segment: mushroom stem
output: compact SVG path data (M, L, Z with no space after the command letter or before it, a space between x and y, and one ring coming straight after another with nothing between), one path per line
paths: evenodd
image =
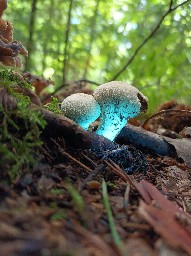
M98 128L96 133L105 137L113 141L118 134L121 130L126 124L129 119L138 115L142 111L147 110L147 98L140 93L138 89L124 82L117 81L113 81L108 83L100 85L94 92L93 96L100 106L101 110L101 123Z
M96 134L101 135L107 138L112 141L114 141L115 138L126 124L130 117L129 117L126 115L125 114L124 108L126 107L126 103L120 102L120 104L115 104L111 102L107 105L106 103L104 106L104 112L102 112L101 117L101 122L97 130L96 129Z

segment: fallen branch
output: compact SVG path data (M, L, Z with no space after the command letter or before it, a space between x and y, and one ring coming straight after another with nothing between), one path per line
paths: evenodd
M75 148L82 149L89 149L94 150L100 152L108 150L111 150L117 147L117 145L109 140L102 136L100 136L92 132L88 132L86 131L74 122L71 120L62 115L59 115L47 110L43 108L39 108L36 106L32 106L35 108L39 110L42 114L47 123L47 125L43 131L42 130L42 135L45 136L56 138L57 137L62 137L66 143L68 145Z
M159 135L152 132L148 131L145 130L140 127L136 127L129 124L128 125L124 127L118 136L116 140L117 143L124 144L128 144L130 143L144 148L147 149L153 153L155 153L164 156L168 156L176 158L181 158L190 168L191 166L191 141L190 139L180 138L174 139L164 136Z
M164 139L165 137L154 133L143 129L140 127L133 126L129 124L128 125L124 127L116 139L116 142L120 144L128 144L130 143L147 149L153 152L154 153L164 156L175 156L176 154L174 147L172 146Z

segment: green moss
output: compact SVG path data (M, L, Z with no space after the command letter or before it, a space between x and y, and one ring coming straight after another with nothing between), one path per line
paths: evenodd
M40 137L41 132L40 129L45 127L46 123L42 117L40 112L29 108L31 102L29 97L24 95L15 90L19 87L28 88L32 87L24 80L20 74L12 71L4 70L6 71L0 71L0 88L6 88L9 93L16 99L17 105L15 109L9 110L5 109L1 103L0 106L0 172L0 177L6 177L8 176L12 181L16 176L21 174L23 170L28 171L36 164L36 160L37 158L35 154L36 148L42 144ZM4 97L1 94L0 97Z
M59 103L58 99L52 96L51 97L52 102L51 100L51 102L46 104L45 107L47 109L50 111L51 111L58 114L62 114L62 112L59 107L60 101Z
M3 70L0 69L0 85L3 86L10 88L13 85L19 85L20 87L32 89L32 85L28 83L18 71L14 70L7 69Z
M84 203L84 201L82 197L79 193L72 185L68 184L67 185L67 189L72 199L74 205L80 214L82 214L85 208Z
M62 220L66 218L66 213L62 211L58 212L57 212L51 215L51 220L55 221L56 220Z

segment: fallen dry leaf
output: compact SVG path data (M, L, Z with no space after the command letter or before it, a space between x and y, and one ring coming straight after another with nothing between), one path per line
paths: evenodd
M176 151L178 157L182 159L190 168L191 166L191 140L189 139L181 138L183 139L173 139L166 137L163 138L170 144L173 145Z
M187 256L187 253L182 251L183 250L176 250L167 244L164 240L160 239L156 242L157 255L160 256L173 256L171 255L176 256Z
M154 256L155 254L151 247L142 239L138 238L129 238L125 244L126 251L126 255L131 256Z
M146 181L142 180L142 181L138 183L134 182L136 188L143 198L145 202L140 201L140 205L138 209L140 215L152 226L155 231L163 237L163 239L173 247L179 249L183 249L187 252L191 254L191 233L189 233L188 229L178 221L177 216L179 214L184 215L184 212L175 204L170 201L157 190L153 185Z
M148 205L142 201L140 203L139 209L139 213L153 228L156 232L162 236L165 241L175 248L180 249L180 248L185 250L186 251L190 254L191 254L191 235L181 224L180 225L176 219L176 213L175 211L173 215L167 211L161 209L151 205Z

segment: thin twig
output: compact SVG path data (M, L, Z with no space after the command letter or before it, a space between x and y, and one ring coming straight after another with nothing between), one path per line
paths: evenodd
M153 36L158 30L160 27L163 21L166 17L167 16L174 11L179 7L182 6L190 1L191 0L187 0L178 5L174 7L172 7L173 2L174 1L170 0L169 6L167 10L163 15L157 24L154 28L150 33L143 41L135 50L133 54L121 69L117 73L111 80L116 80L127 68L133 61L135 57L136 57L139 52L143 47Z
M109 160L110 163L109 163L105 161L110 167L111 168L115 171L115 173L122 177L123 177L124 181L126 181L127 183L127 181L136 188L136 181L132 178L134 177L130 177L120 166L116 164L110 159Z
M108 161L104 160L104 161L108 167L109 166L115 173L116 174L120 177L126 182L128 182L129 181L125 174L120 171L114 166L110 163Z
M90 181L100 173L106 168L104 165L99 165L90 173L89 173L88 177L84 179L82 184L81 185L79 189L79 192L81 192L84 188L87 183L88 182Z
M171 12L182 6L187 3L191 1L189 0L187 0L183 2L172 8L171 7Z
M127 184L124 196L124 206L125 210L127 210L129 203L129 199L130 187L131 189L129 182L127 182Z
M86 157L86 160L88 160L90 164L94 167L98 166L97 165L95 162L83 153L82 154L82 155L85 159Z
M145 230L146 231L150 230L150 226L147 224L136 223L130 222L126 222L125 225L125 227L137 229Z
M164 114L173 112L178 113L186 113L191 115L191 111L187 110L172 109L170 110L163 110L154 114L147 119L146 119L142 125L142 129L143 127L145 130L146 126L150 120L154 118Z
M94 171L79 161L75 158L73 157L68 153L63 150L57 142L53 139L51 139L58 148L61 154L70 159L85 169L89 172L93 172Z

